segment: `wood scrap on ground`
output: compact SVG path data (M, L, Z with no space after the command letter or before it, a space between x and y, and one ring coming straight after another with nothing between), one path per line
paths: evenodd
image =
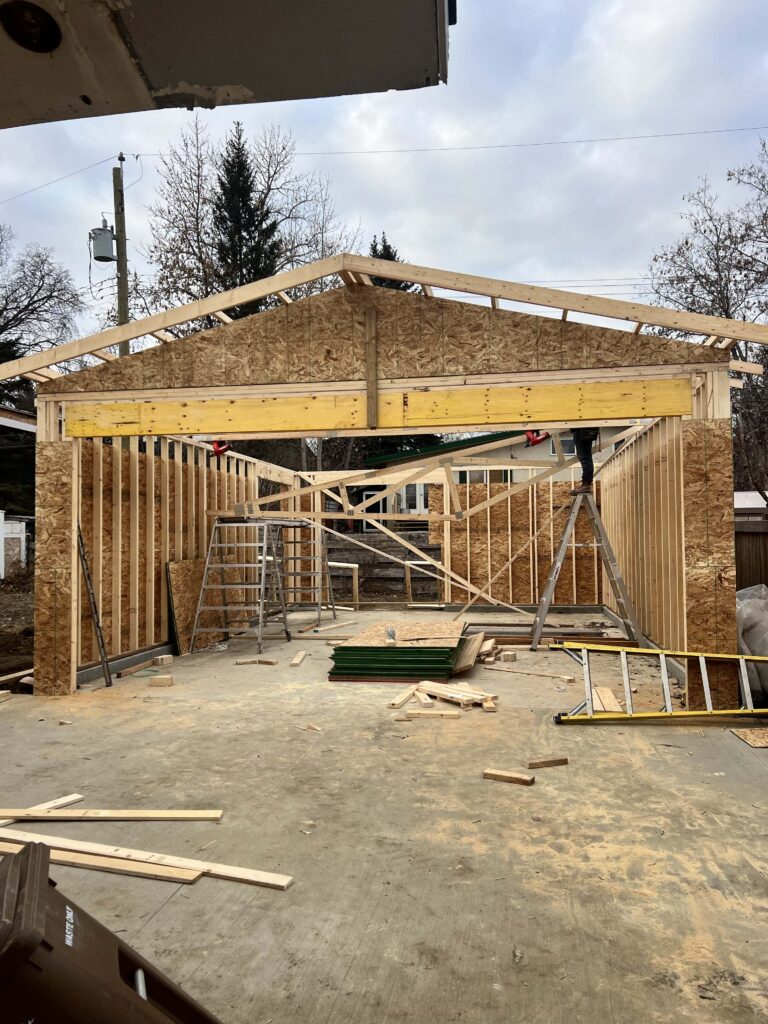
M140 662L126 668L119 670L116 674L117 678L120 679L125 678L154 666L155 659L151 659L146 661Z
M60 837L56 837L7 829L21 814L29 820L44 820L43 813L56 811L82 801L85 797L76 793L22 809L11 809L13 816L0 819L0 854L17 852L30 843L43 843L49 847L52 861L72 866L179 882L195 882L203 873L215 877L284 890L292 884L293 877L240 867L206 862ZM216 819L196 817L194 820L219 820L222 811L156 811L118 812L83 810L79 820L95 820L86 815L127 814L219 815ZM68 820L75 820L73 812Z
M505 672L511 674L523 675L572 683L576 681L574 676L535 671L500 664L498 665L488 665L482 666L487 670Z
M732 733L752 747L757 748L764 748L768 747L768 728L740 728L731 730Z
M456 675L470 670L474 667L485 639L485 633L477 633L465 638L462 643L459 655L454 665L452 674Z
M487 692L469 684L457 683L449 683L443 684L427 680L423 680L417 684L412 685L402 692L389 703L390 708L400 709L414 700L421 705L420 709L413 709L414 713L418 710L431 708L436 711L446 710L445 704L453 705L451 714L442 717L458 717L460 712L470 710L477 704L486 712L497 712L498 694ZM436 706L431 698L445 703ZM406 709L406 714L410 715L412 709ZM416 717L423 717L417 713ZM399 716L396 720L402 720Z
M0 808L0 818L6 818L12 821L44 821L48 820L59 821L215 821L220 821L223 815L222 810L164 810L122 809L118 810L96 809L80 809L46 808Z
M159 675L149 678L149 687L170 687L174 685L174 676L169 674Z
M608 712L617 713L622 713L624 709L621 705L611 689L608 687L596 687L592 689L593 703L594 707L596 698L602 706L598 709Z
M391 708L398 709L402 707L412 699L416 691L417 687L416 685L412 685L392 700L389 705Z
M522 772L513 772L495 769L487 769L483 771L483 778L486 779L510 783L527 786L532 786L535 782L535 776L530 775Z
M246 659L237 659L234 664L238 666L249 665L260 665L271 666L273 667L279 665L279 661L273 659L255 658L250 658Z
M406 712L408 718L438 717L439 718L459 718L461 713L458 709L442 708L415 708Z
M316 626L311 629L315 633L322 633L332 629L339 629L356 624L356 620L348 620L341 622L334 622L325 626Z
M188 884L195 882L202 876L202 871L139 863L123 859L50 849L50 857L51 863L74 867L174 882ZM5 854L18 853L24 849L24 844L0 841L0 853ZM39 837L42 841L46 837Z
M301 650L292 658L289 664L292 667L300 666L307 655L307 651Z
M528 761L527 766L530 769L536 769L540 768L567 765L569 762L568 757L550 757L546 758L533 759Z
M51 836L0 828L0 839L23 844L42 842L53 849L81 853L90 853L102 856L184 869L199 870L204 874L214 877L283 890L288 888L294 881L290 876L187 858L96 843L56 836Z

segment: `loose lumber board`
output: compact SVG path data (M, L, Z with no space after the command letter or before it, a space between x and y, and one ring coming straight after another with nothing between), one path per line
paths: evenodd
M291 660L289 664L292 667L300 666L307 655L307 652L302 650L298 652Z
M480 651L485 639L485 633L481 633L473 634L463 640L461 649L458 658L455 662L452 675L456 675L471 670L478 658Z
M175 684L174 676L169 674L162 675L158 675L149 679L149 686L161 688L164 687L171 687Z
M415 689L414 695L418 703L423 707L434 707L434 701L425 693L417 687Z
M12 698L13 694L9 691L0 691L0 703L8 701Z
M114 873L187 884L197 881L203 874L202 870L183 869L157 865L149 865L124 859L62 851L54 848L49 848L51 863L68 866ZM0 841L0 854L10 854L22 851L25 844ZM45 837L39 837L42 841Z
M419 684L418 688L421 692L437 698L463 704L482 703L483 700L497 700L499 695L485 692L480 693L474 690L468 690L461 687L454 687L449 684L443 685L435 683L424 682Z
M412 700L417 689L417 685L412 685L388 703L391 708L399 709Z
M490 671L505 672L511 674L524 675L547 679L563 681L571 683L575 681L575 677L573 676L531 671L506 665L484 665L483 668Z
M34 811L67 807L84 800L83 796L79 794L72 794L36 805L27 809ZM15 819L9 818L7 819L0 819L0 827L12 825Z
M413 709L409 709L406 713L409 718L435 717L446 718L459 718L461 713L458 709L438 708L431 709L429 708L417 708Z
M220 821L223 814L222 810L149 810L131 809L109 810L96 809L24 808L18 809L0 808L0 817L18 821L77 821L81 820L98 821Z
M152 659L150 660L144 661L120 670L116 674L118 679L125 678L144 670L155 666L156 659Z
M602 710L615 713L622 713L624 710L612 690L608 687L594 687L593 694L597 694L602 704Z
M730 730L733 734L754 748L764 748L768 747L768 728L741 728Z
M512 772L495 769L487 769L483 771L483 778L486 779L510 783L527 786L532 786L535 781L535 777L526 773L520 772Z
M291 876L266 872L254 869L197 860L175 856L61 837L46 836L0 827L0 839L19 843L42 842L59 850L93 854L149 864L200 871L208 876L282 890L286 889L294 882Z
M528 769L535 769L556 766L567 765L569 762L567 757L559 756L561 757L553 757L533 759L529 760L527 764Z
M312 631L315 633L322 633L332 629L339 629L356 624L356 620L347 620L342 622L334 622L326 626L314 627Z
M280 663L275 659L251 658L249 659L239 659L235 661L235 666L254 665L276 666Z

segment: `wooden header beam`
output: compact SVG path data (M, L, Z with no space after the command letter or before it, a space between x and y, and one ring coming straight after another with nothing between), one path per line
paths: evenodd
M485 426L554 421L615 420L692 414L691 382L683 377L648 381L612 379L608 381L515 387L501 385L428 390L414 389L380 392L378 398L376 428L409 430L430 427L442 432ZM315 431L355 431L362 434L368 432L367 397L362 394L321 394L311 395L284 395L277 397L205 398L114 401L65 403L65 437L130 436L181 434L219 435L262 431L267 434L286 433L302 436Z

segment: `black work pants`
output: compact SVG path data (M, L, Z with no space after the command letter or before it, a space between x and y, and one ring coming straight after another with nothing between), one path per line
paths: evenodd
M576 454L581 464L582 470L582 484L591 484L594 478L593 445L593 441L581 438L575 432L573 437L574 441Z

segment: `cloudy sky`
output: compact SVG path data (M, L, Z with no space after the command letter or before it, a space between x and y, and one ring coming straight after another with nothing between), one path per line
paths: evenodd
M273 122L294 133L299 152L477 146L768 126L768 13L764 0L459 0L459 23L451 29L448 85L411 92L225 108L201 113L214 139L221 138L236 117L251 135ZM385 230L404 258L413 262L521 281L558 281L614 296L639 296L652 252L679 234L681 198L705 174L727 194L725 169L753 159L761 133L755 131L645 140L450 152L298 157L300 166L329 174L338 211L350 224L360 223L366 247L372 233ZM112 206L110 162L9 202L5 198L116 153L161 153L193 115L185 111L160 111L7 130L0 133L0 220L11 225L19 241L51 245L81 286L88 281L87 233ZM142 274L148 270L138 250L148 241L146 209L157 183L157 158L148 156L126 162L128 229L131 261Z

